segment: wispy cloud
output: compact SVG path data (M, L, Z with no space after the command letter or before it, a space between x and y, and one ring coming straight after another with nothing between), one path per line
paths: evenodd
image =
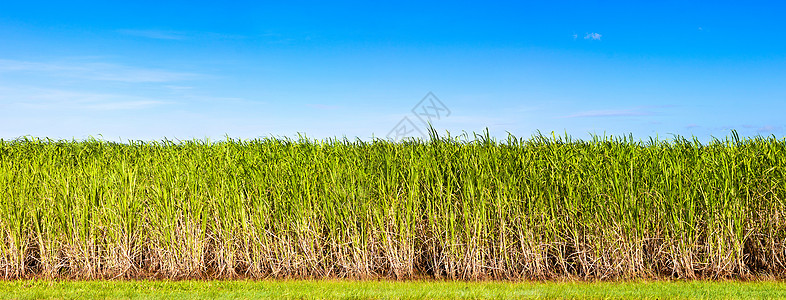
M771 132L779 130L781 128L778 126L766 125L758 128L757 127L757 132Z
M783 128L781 126L769 125L760 125L744 124L740 127L750 130L754 130L758 133L774 132L779 131ZM728 130L733 129L736 127L734 126L723 126L725 127L721 127L721 129Z
M153 39L172 40L182 40L187 38L186 33L177 31L161 30L145 30L125 29L121 29L116 31L122 34Z
M100 103L85 105L85 108L89 109L100 110L133 110L144 109L162 105L167 102L152 100L137 100L135 101L119 101Z
M103 81L112 81L134 83L157 82L167 82L187 80L199 78L199 74L158 69L136 67L117 64L98 62L36 62L0 59L0 73L5 72L25 72L50 77L54 76L74 78Z
M187 86L169 85L162 86L170 90L176 91L191 90L195 88L192 86Z
M584 111L561 117L562 118L574 118L597 117L616 117L639 116L643 116L652 115L655 113L643 107L635 107L637 108L620 109L598 110L594 110Z
M57 110L61 111L74 110L135 110L151 108L169 103L168 101L158 100L140 96L121 94L78 91L29 87L0 87L3 92L0 96L0 101L7 103L7 106L17 107L26 110Z
M584 38L584 39L593 40L601 40L602 35L598 33L592 32L594 33L587 33Z
M177 31L171 30L145 29L120 29L114 31L120 34L130 36L162 40L170 40L175 41L179 40L202 39L243 39L247 38L246 36L233 34L210 32Z
M335 105L317 104L306 104L306 106L317 109L324 110L334 110L339 108L339 106Z

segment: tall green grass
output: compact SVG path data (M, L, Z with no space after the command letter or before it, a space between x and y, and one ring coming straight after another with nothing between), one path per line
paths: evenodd
M678 137L668 141L639 141L629 137L594 137L588 141L555 136L494 140L487 135L443 137L394 143L385 141L285 139L161 142L58 141L27 138L0 142L0 278L173 278L298 277L506 279L587 278L601 279L655 277L700 278L745 277L764 275L783 276L786 266L786 141L770 137L740 138L736 135L704 144Z

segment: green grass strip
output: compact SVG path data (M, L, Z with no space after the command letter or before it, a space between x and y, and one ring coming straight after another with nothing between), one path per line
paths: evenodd
M212 299L265 298L288 299L769 299L786 298L786 283L766 281L750 282L672 281L600 282L525 282L521 283L503 282L419 281L337 281L333 280L319 281L38 281L0 281L0 299L134 299L145 298L168 299Z

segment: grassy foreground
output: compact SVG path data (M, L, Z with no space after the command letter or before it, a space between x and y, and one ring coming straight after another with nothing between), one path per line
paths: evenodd
M430 140L399 143L381 141L260 139L251 141L229 140L217 143L201 141L112 143L103 141L0 140L0 278L208 278L395 278L514 279L586 278L603 279L638 278L740 278L765 274L781 276L786 272L786 143L773 137L741 139L735 135L705 144L684 139L635 141L630 138L596 137L587 141L555 136L497 141L483 135L476 138L434 137Z
M558 282L543 283L537 282L512 283L502 282L450 282L416 281L399 282L391 281L69 281L64 282L46 281L1 281L0 286L0 299L38 299L47 298L70 299L122 298L213 299L261 298L292 299L337 299L341 298L362 299L650 299L769 299L786 298L786 284L777 282L713 282L691 281L665 282L661 281L647 282L596 282L592 283Z

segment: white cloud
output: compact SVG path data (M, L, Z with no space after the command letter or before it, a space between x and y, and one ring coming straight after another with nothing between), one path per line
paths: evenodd
M766 126L762 126L757 129L758 132L770 132L779 130L779 126L765 125Z
M100 110L130 110L143 109L161 105L166 102L151 100L138 100L136 101L116 101L112 102L98 103L84 106L89 109Z
M317 109L322 110L334 110L339 108L340 107L336 105L320 104L306 104L306 106Z
M624 109L602 110L592 110L580 112L562 117L563 118L572 118L595 117L615 117L638 116L643 116L652 115L653 112L645 110L642 108L632 108L628 109Z
M194 87L192 86L187 86L169 85L162 86L168 89L177 91L190 90L194 89Z
M594 32L592 33L587 33L584 38L584 39L595 40L601 40L602 35L598 33L594 33Z
M187 38L186 34L182 32L175 31L159 30L141 30L125 29L117 30L117 32L122 34L141 37L154 39L173 40L182 40Z
M0 73L19 72L31 73L48 77L61 77L103 81L110 81L134 83L157 82L167 82L189 80L199 78L199 74L180 72L158 69L135 67L117 64L98 62L36 62L0 59Z
M199 39L244 39L248 37L240 35L211 32L176 31L170 30L162 30L150 29L146 30L134 29L121 29L114 31L116 32L125 35L145 38L163 40L170 40L174 41L178 40Z
M7 103L7 109L14 107L25 111L36 110L53 110L62 111L75 110L79 111L84 110L136 110L149 108L169 103L166 101L157 100L144 97L130 95L110 93L104 93L64 90L28 87L0 87L3 92L0 96L0 101Z

